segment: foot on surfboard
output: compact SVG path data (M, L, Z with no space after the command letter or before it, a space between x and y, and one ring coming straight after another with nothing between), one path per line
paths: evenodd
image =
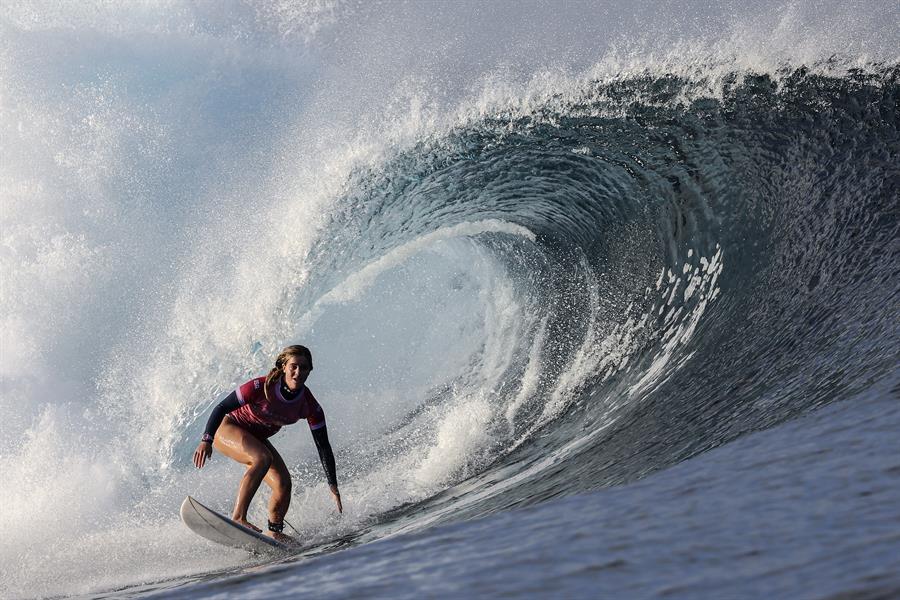
M295 539L290 536L280 532L270 531L264 532L264 534L283 544L291 546L297 545L298 543Z
M253 530L259 533L262 533L262 530L258 527L251 523L245 519L231 519L236 523Z

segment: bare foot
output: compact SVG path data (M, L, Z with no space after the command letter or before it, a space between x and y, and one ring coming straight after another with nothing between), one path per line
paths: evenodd
M271 537L275 540L282 543L290 545L296 544L294 538L280 532L268 531L264 534Z
M262 532L262 530L251 523L245 519L236 518L232 520L241 525L257 532Z

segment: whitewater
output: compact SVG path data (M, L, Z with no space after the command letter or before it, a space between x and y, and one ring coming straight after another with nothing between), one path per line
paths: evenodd
M892 2L641 3L240 1L8 2L0 8L0 597L423 597L890 597L900 595L900 201L900 9ZM281 347L297 343L311 347L316 367L308 382L327 413L345 511L337 515L305 424L285 428L273 438L294 478L289 520L304 548L275 560L207 543L179 522L178 507L187 494L228 515L242 470L216 452L201 472L190 461L212 407L239 384L267 372ZM265 485L250 509L250 521L265 523Z

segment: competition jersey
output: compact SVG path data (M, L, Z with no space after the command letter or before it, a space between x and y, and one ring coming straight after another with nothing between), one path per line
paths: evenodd
M316 430L325 426L324 412L309 389L306 385L292 401L281 394L281 378L275 381L269 386L268 400L264 391L266 376L249 380L234 391L241 406L228 414L236 423L260 438L268 438L278 432L282 426L292 424L301 419L306 419L311 430Z

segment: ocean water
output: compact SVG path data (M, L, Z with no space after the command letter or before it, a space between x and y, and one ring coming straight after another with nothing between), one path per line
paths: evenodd
M270 566L228 578L165 584L151 594L176 598L293 597L306 589L311 596L327 598L368 597L412 598L431 597L509 597L758 598L762 596L802 598L891 598L900 595L900 539L896 507L900 498L900 445L896 433L900 420L897 401L869 392L800 419L746 437L633 484L591 492L469 521L454 522L413 534L392 536L334 554Z
M0 8L0 452L0 597L119 596L412 596L735 597L889 597L899 595L900 285L899 11L894 3L536 3L162 2L4 2ZM207 543L182 526L176 511L187 493L227 514L242 470L218 455L199 473L189 460L212 406L239 383L266 371L279 348L294 342L310 346L317 366L308 383L325 408L346 512L336 515L306 426L288 427L272 439L295 477L289 520L304 550L275 561ZM251 507L250 520L265 522L265 489Z

